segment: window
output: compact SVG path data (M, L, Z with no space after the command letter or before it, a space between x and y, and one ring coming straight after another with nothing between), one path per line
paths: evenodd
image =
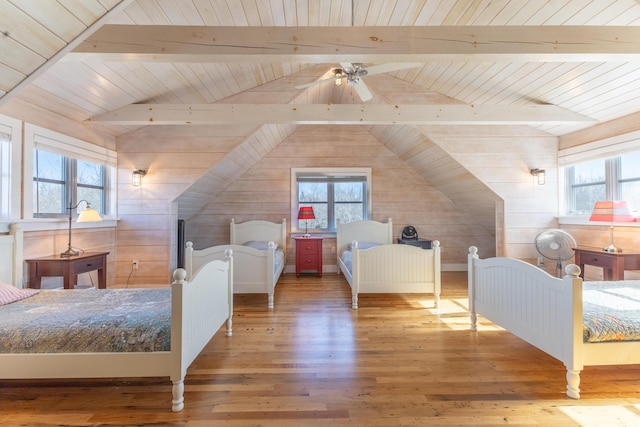
M20 203L21 193L20 189L21 181L20 177L21 163L21 151L20 140L22 123L18 120L6 116L0 115L0 213L0 218L12 219L16 219L20 217Z
M105 214L107 190L107 172L105 166L83 160L66 157L58 154L36 149L34 153L33 200L33 213L35 217L40 217L68 215L68 209L71 204L76 205L78 201L85 200L96 210L101 214Z
M603 200L627 200L635 211L640 209L640 150L605 159L592 160L565 167L566 195L566 214L590 214L596 201Z
M294 230L305 230L308 225L309 229L326 232L335 232L337 223L348 223L354 221L368 219L370 215L370 169L292 169L292 183L296 184L292 191L292 214ZM297 220L297 213L300 206L311 206L314 210L315 220Z
M114 151L41 128L26 124L25 129L25 182L33 181L33 185L24 187L24 207L25 217L66 217L69 213L68 209L70 205L75 206L80 200L85 200L102 215L115 215L115 198L112 194L115 189L115 175L116 155ZM84 210L84 202L80 208Z

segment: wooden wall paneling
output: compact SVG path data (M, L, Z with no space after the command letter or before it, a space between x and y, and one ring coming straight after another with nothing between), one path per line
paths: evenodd
M455 259L447 259L443 253L444 262L452 265L465 263L468 246L465 236L478 227L467 214L460 214L450 200L428 183L414 170L381 143L361 126L300 126L297 130L211 201L205 208L187 222L187 234L195 239L196 244L200 247L227 243L228 233L219 231L227 228L230 217L246 219L266 219L278 223L283 216L290 222L289 171L291 167L322 167L332 166L373 167L373 218L385 222L390 215L394 220L394 233L400 236L403 225L412 224L424 234L441 240L443 246L453 248L445 254L455 254ZM323 251L327 268L335 264L328 238ZM442 220L453 217L458 218L456 223L447 230L452 235L442 234ZM212 240L203 245L200 241L203 235ZM480 235L487 232L480 226ZM287 259L294 260L292 252ZM489 235L488 241L495 238Z

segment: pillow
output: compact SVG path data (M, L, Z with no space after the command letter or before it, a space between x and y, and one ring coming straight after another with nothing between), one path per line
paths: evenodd
M358 249L363 250L375 247L381 245L381 243L373 242L357 242ZM349 243L348 247L350 251L352 248L352 243Z
M36 289L19 289L11 285L6 284L0 282L0 306L4 305L24 299L36 294L40 291Z
M267 250L269 247L269 242L267 241L247 241L242 245L247 246L255 249L262 250ZM275 244L277 249L277 244L273 243Z

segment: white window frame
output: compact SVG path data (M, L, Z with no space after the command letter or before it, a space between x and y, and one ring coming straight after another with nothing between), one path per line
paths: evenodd
M566 174L567 168L579 163L600 159L607 161L627 153L640 151L640 130L624 134L560 150L558 154L558 162L560 169L559 193L560 197L559 204L560 209L559 224L587 225L597 225L589 221L591 212L571 214L566 213L569 206L571 194L567 192L568 184ZM615 198L617 190L610 189L611 185L618 186L618 177L612 175L610 166L606 166L606 188L608 198ZM622 226L640 227L639 221L629 223L619 223Z
M371 168L292 168L291 171L291 222L291 233L304 233L305 229L298 229L298 186L297 178L302 175L333 176L361 176L366 177L367 190L366 195L365 206L367 218L371 218L372 210L371 193L372 195ZM324 232L321 234L329 234L334 235L335 231Z
M23 190L24 194L23 203L24 219L33 219L33 152L36 148L62 155L68 157L87 161L104 165L112 170L108 175L108 188L109 194L106 198L108 205L106 205L104 218L112 218L116 216L116 175L117 155L115 151L47 129L27 123L25 123L24 149Z
M0 173L2 177L2 187L0 203L0 218L3 220L16 220L20 218L21 202L21 178L22 150L21 144L22 130L22 121L4 115L0 115L0 131L10 135L8 146L3 149L4 153L1 157L0 168Z

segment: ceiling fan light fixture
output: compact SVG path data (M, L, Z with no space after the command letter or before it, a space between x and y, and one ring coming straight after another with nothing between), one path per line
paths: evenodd
M334 81L334 85L339 87L340 86L342 85L342 78L345 77L344 71L341 69L335 69L334 72L335 79Z

